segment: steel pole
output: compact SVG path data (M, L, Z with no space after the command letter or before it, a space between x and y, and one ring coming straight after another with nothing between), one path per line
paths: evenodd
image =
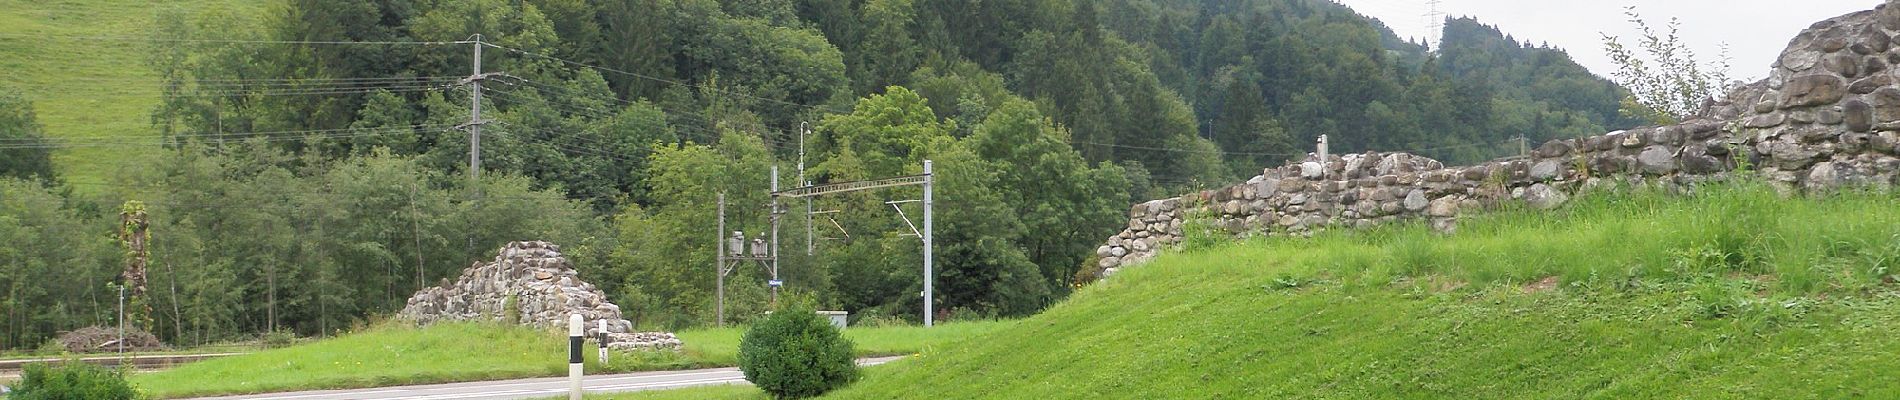
M777 165L771 166L770 190L767 195L770 197L769 212L771 226L769 256L771 280L782 284L779 275L779 236L780 218L778 198L775 194L779 189L779 170ZM772 292L771 301L773 306L777 306L780 289L779 285L771 285Z
M933 285L934 275L932 270L933 258L933 196L934 178L931 160L923 160L923 167L924 180L923 185L923 230L921 234L923 245L922 253L923 263L923 320L926 327L933 326Z
M122 283L118 288L119 329L119 337L117 343L117 350L122 356L124 352L124 347L126 326L124 316L124 311L125 287Z
M717 298L716 303L716 326L723 327L724 320L724 308L723 303L724 297L723 280L724 280L727 250L725 246L726 239L725 226L725 195L722 191L717 197L717 223L719 234L716 240L717 244L716 265L715 269Z
M802 187L810 186L810 182L806 180L805 169L805 137L808 132L806 123L801 122L800 129L798 172L797 180L796 184ZM805 197L806 226L807 257L814 255L815 249L814 235L815 231L812 225L813 220L812 215L813 200L809 197Z

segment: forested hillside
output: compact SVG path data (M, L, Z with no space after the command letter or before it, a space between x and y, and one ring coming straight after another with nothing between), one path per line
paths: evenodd
M1324 0L1018 0L971 2L947 0L283 0L255 9L157 7L139 28L105 37L0 31L0 43L53 42L79 53L101 46L137 46L148 77L120 82L157 100L145 113L158 137L63 134L75 126L36 123L28 103L51 92L84 97L65 81L17 81L0 75L0 111L1 150L12 160L44 160L82 148L156 150L163 155L87 184L112 190L77 191L42 162L0 165L25 180L0 184L0 238L1 348L33 347L57 331L112 321L115 278L127 260L120 212L140 200L151 220L149 295L133 301L135 320L172 343L202 343L277 329L312 334L335 332L398 309L409 292L452 275L508 240L554 241L640 325L663 329L712 321L715 197L726 194L729 229L755 235L767 228L769 170L777 165L782 187L796 186L799 161L814 184L917 174L926 158L937 164L937 307L948 318L1025 315L1066 296L1077 267L1099 239L1121 228L1128 203L1245 178L1305 152L1318 135L1330 135L1335 151L1409 150L1455 162L1515 154L1520 135L1532 141L1630 126L1615 113L1622 90L1575 65L1559 50L1526 45L1470 20L1451 20L1439 53L1395 37L1380 24ZM788 293L866 317L920 319L919 243L887 201L918 198L913 188L823 198L810 207L831 212L806 221L803 204L784 204L781 271ZM748 266L729 278L727 312L742 321L766 307L765 271ZM482 83L480 181L469 178L472 81ZM70 163L114 163L112 151L97 151Z

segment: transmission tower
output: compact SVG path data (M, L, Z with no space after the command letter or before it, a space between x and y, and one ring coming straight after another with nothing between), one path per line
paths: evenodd
M1442 4L1442 0L1428 0L1424 3L1427 5L1427 11L1423 15L1427 23L1426 41L1427 45L1435 52L1439 45L1445 23L1445 17L1447 14L1439 9L1439 5Z

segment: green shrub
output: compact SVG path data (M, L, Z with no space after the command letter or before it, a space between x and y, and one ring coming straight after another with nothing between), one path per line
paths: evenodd
M1186 212L1186 216L1183 220L1183 248L1189 251L1197 251L1219 247L1240 241L1234 234L1228 231L1217 222L1218 214L1211 211L1198 209Z
M916 326L917 324L907 320L902 317L896 316L878 314L876 315L866 315L861 317L852 325L858 327L872 328L901 327Z
M853 356L853 344L841 336L840 332L811 308L802 305L779 310L751 327L741 339L738 360L744 376L762 390L779 398L799 398L812 397L843 386L856 379L859 374Z
M515 294L510 294L505 297L502 309L502 320L505 325L520 325L521 315L519 308L518 299Z
M137 398L137 393L125 379L121 372L82 362L73 361L59 364L33 363L24 366L21 381L11 387L13 391L8 398L12 400L120 400Z
M52 338L48 338L35 350L35 354L47 356L55 356L64 354L68 352L67 348L59 340Z
M1106 269L1100 265L1102 257L1091 253L1079 266L1070 283L1072 291L1078 290L1082 287L1100 280Z
M283 329L278 329L260 335L260 341L265 347L270 349L288 347L294 343L296 339L295 333L291 331Z

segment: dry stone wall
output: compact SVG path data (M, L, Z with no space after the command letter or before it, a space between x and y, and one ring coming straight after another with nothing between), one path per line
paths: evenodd
M1128 227L1097 248L1097 265L1106 274L1153 259L1159 251L1182 243L1188 220L1197 217L1228 233L1238 235L1304 234L1330 227L1364 227L1406 219L1426 219L1439 232L1454 232L1458 214L1518 201L1540 210L1559 206L1580 190L1614 181L1681 186L1728 177L1744 164L1785 190L1825 191L1847 186L1889 189L1900 182L1900 69L1900 50L1894 41L1900 30L1900 0L1892 0L1876 8L1815 23L1791 41L1764 80L1738 87L1720 101L1710 100L1698 116L1676 125L1641 128L1582 138L1553 140L1538 147L1528 155L1461 167L1446 167L1437 161L1404 153L1369 153L1307 158L1294 164L1269 169L1241 184L1180 197L1150 201L1131 207Z
M411 297L400 316L424 324L440 321L502 321L512 306L524 325L565 328L572 314L582 314L589 338L598 334L603 320L610 340L609 347L617 349L679 349L682 343L669 332L631 332L632 324L621 317L619 306L608 301L605 294L593 285L581 280L573 266L561 253L558 245L536 241L510 242L500 250L493 262L478 262L466 269L456 281L421 290Z

